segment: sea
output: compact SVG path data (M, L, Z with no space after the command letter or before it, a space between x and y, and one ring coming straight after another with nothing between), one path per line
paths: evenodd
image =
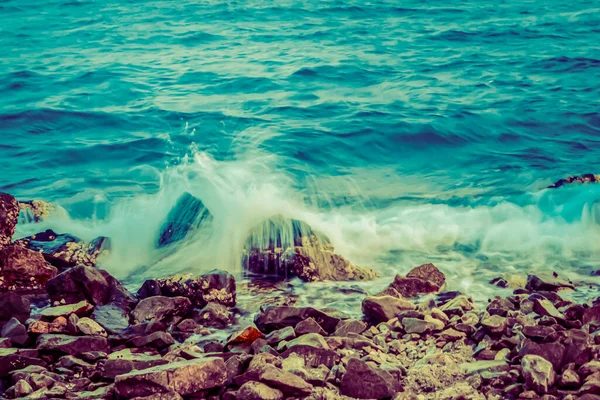
M600 2L577 0L424 1L292 0L200 1L180 0L0 0L0 189L24 200L41 199L58 205L60 210L41 224L20 224L17 237L49 228L89 240L100 235L111 237L111 251L98 265L131 284L184 271L202 273L217 268L241 274L240 253L252 227L275 215L302 220L329 238L337 252L356 264L373 267L382 277L373 283L291 284L299 294L317 288L312 298L336 303L333 285L348 285L358 291L374 291L419 264L432 262L447 275L447 289L465 292L482 301L507 290L488 283L497 276L523 282L528 274L554 273L579 285L573 296L584 298L598 297L600 260L600 184L574 184L548 190L550 184L571 175L600 172ZM167 254L156 246L158 232L179 197L186 191L201 199L214 217L211 233L190 236Z

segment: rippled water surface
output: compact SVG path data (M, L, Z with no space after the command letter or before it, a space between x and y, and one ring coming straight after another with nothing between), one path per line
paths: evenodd
M572 278L592 280L590 273L600 267L599 186L583 185L545 191L549 183L571 174L596 173L600 143L600 6L592 1L427 1L277 1L60 1L0 0L0 188L22 198L42 198L63 205L71 217L47 222L54 228L87 237L105 233L113 238L115 250L104 266L123 277L157 261L155 239L159 226L181 192L189 191L201 198L213 212L217 226L209 245L196 237L169 259L161 273L179 269L237 268L240 246L252 224L275 213L300 218L330 236L339 251L355 262L376 267L386 279L419 263L433 261L449 275L452 288L486 293L489 277L541 269L559 271Z

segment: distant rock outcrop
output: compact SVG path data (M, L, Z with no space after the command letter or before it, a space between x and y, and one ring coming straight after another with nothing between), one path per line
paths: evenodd
M556 182L547 188L558 188L563 186L567 184L578 183L593 183L600 182L600 175L592 174L586 174L577 176L572 176L562 179L561 179Z

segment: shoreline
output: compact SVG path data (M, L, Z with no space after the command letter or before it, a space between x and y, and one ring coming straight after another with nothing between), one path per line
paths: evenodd
M146 281L135 295L107 272L95 267L95 261L105 245L105 239L86 244L67 239L53 254L31 248L40 237L13 242L11 238L23 207L10 195L0 194L0 327L0 388L6 398L129 399L312 399L549 399L600 399L600 297L578 305L560 296L576 287L557 276L527 276L524 288L516 288L511 295L493 298L485 307L476 307L467 294L446 291L446 275L432 264L425 264L395 278L383 292L374 294L357 291L344 294L362 303L362 316L347 315L337 309L296 306L296 298L276 285L246 278L241 286L230 273L216 270L200 275L183 275ZM255 264L295 275L308 282L324 277L345 280L374 278L369 269L354 266L304 226L301 236L294 236L293 251L280 259L272 249L255 247ZM239 295L254 299L250 308L240 304ZM30 218L39 218L32 207ZM33 312L29 298L36 299ZM51 233L48 242L57 242Z

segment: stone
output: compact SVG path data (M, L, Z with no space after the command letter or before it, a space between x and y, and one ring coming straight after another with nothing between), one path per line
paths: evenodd
M481 319L481 324L489 333L494 334L499 334L503 333L506 328L507 324L507 319L498 315L488 315Z
M340 319L325 312L308 307L276 306L269 306L256 315L254 322L258 329L265 333L267 333L290 326L295 327L299 322L311 317L328 333L333 333Z
M533 311L539 315L543 317L544 316L552 317L560 320L564 320L564 315L561 314L549 300L537 298L533 300Z
M173 319L173 317L186 317L190 311L192 306L190 300L185 297L176 297L154 296L141 300L136 306L131 315L135 323L139 323L153 321L167 322Z
M30 316L31 312L31 308L30 301L26 298L12 292L7 293L0 293L0 326L4 325L9 319L15 318L24 324Z
M369 296L364 299L362 305L362 310L366 317L375 323L386 322L396 317L400 312L408 310L416 310L416 305L408 301L391 296L384 295L382 296Z
M235 383L241 387L244 384L251 381L257 381L279 390L286 396L291 397L302 397L310 395L313 391L313 387L301 378L292 373L284 371L274 365L268 364L260 364L253 367L249 367L245 373L234 378Z
M75 303L86 300L93 305L100 306L111 304L117 305L123 309L127 309L135 302L135 298L125 289L119 281L103 270L87 266L80 265L65 271L49 281L46 288L52 302L63 302L67 304Z
M25 201L21 200L19 203L20 213L19 217L19 221L23 223L36 223L44 220L48 218L51 214L51 213L57 209L55 206L47 202L40 200L29 200Z
M360 334L364 332L367 328L367 323L359 320L348 319L350 320L343 320L339 322L333 335L336 336L346 336L351 333Z
M110 354L104 364L102 374L101 374L104 379L114 380L116 376L125 374L135 370L143 370L168 363L168 359L163 359L160 355L150 352L134 352L130 349L124 349Z
M394 280L386 290L380 294L389 295L395 295L395 293L399 293L401 297L410 298L416 297L421 294L435 293L439 292L440 288L441 287L429 280L411 277L405 277L401 275L397 275Z
M57 269L46 262L44 258L40 253L26 249L17 245L10 245L0 248L0 292L5 291L37 291L43 289L47 282L58 273Z
M574 289L574 286L569 282L565 281L553 276L546 274L538 276L529 274L527 278L527 282L525 288L528 290L537 292L538 291L557 291L566 288L570 289Z
M559 180L548 187L553 189L562 187L562 186L575 183L583 184L586 183L592 183L600 181L600 176L593 174L584 174L579 176L572 176L565 178Z
M472 301L468 296L464 295L459 295L440 306L439 309L445 313L449 316L453 316L456 315L461 316L467 312L476 309Z
M146 336L140 336L136 337L131 340L131 344L135 347L151 347L161 349L169 346L175 343L173 337L167 332L157 331L159 332L154 332Z
M0 348L0 377L6 377L12 371L19 370L31 366L41 366L45 367L46 363L42 360L38 358L39 354L37 350L33 349Z
M525 339L522 343L518 354L522 357L529 354L539 356L545 359L551 363L555 370L560 370L565 352L565 346L560 343L555 342L553 343L543 343L539 344L529 339Z
M506 299L499 297L497 297L489 303L486 309L490 315L498 315L504 317L506 317L510 311L514 311L515 307L513 303Z
M61 316L62 317L57 317L54 321L50 322L42 321L40 320L31 322L28 327L28 332L35 334L58 333L68 333L69 325L66 318Z
M108 251L110 244L109 238L103 237L99 237L88 243L74 236L67 234L59 234L50 229L35 235L23 238L15 242L17 244L28 249L41 253L48 262L60 270L62 270L79 265L84 265L94 267L99 256Z
M227 372L225 363L222 358L208 358L175 362L146 369L133 371L126 374L120 375L115 378L115 386L117 394L125 398L148 396L159 393L176 392L181 395L185 396L224 385L227 380Z
M310 333L318 333L322 335L326 335L326 333L318 323L311 317L310 317L298 323L295 328L295 332L298 336L303 335Z
M460 364L460 368L465 374L469 375L478 374L484 372L500 372L509 370L510 366L505 360L483 360L479 361L471 362Z
M195 276L192 274L184 274L176 275L163 279L148 281L143 285L138 294L150 294L157 291L150 286L157 285L160 291L160 295L171 297L187 297L191 302L194 307L203 307L208 303L217 303L229 307L235 306L236 302L236 285L235 278L228 272L218 270L214 270L199 276Z
M106 338L98 336L79 336L81 337L58 334L43 334L37 339L36 348L40 351L44 351L67 354L73 356L77 356L85 352L94 351L101 351L107 353L109 352L109 346Z
M203 309L199 311L194 313L193 319L199 324L206 327L210 327L223 328L229 325L234 322L234 319L231 312L224 305L217 303L210 302Z
M380 399L389 398L394 395L397 389L397 382L391 373L376 367L356 358L351 358L348 362L345 373L342 378L340 384L340 390L341 394L354 398L363 399Z
M176 203L167 216L166 220L161 228L157 242L159 248L167 246L183 240L189 233L197 230L204 224L209 224L212 220L212 215L201 200L186 192L178 198Z
M26 380L22 379L18 381L17 381L13 387L12 386L12 391L15 398L25 397L32 393L34 390L30 384L26 381Z
M551 363L545 359L536 355L528 354L523 356L521 362L521 366L526 384L528 387L540 393L547 393L556 381L556 374Z
M583 324L591 324L600 325L600 304L599 304L585 310L583 313L582 320Z
M534 340L541 341L545 338L553 334L556 331L552 327L548 326L536 325L538 326L524 326L522 330L523 335Z
M414 268L405 276L408 278L415 278L432 282L435 285L440 288L444 287L446 281L444 273L439 270L434 264L428 263L430 264L424 264Z
M581 384L581 380L579 376L575 371L571 369L566 369L563 373L560 378L559 387L566 389L574 389L579 388Z
M255 274L276 276L283 279L296 276L305 281L323 281L370 280L378 276L376 272L370 268L355 266L343 257L335 253L334 249L329 240L323 235L313 231L309 225L301 221L282 217L278 215L264 221L253 228L248 236L245 246L242 263L245 270Z
M598 360L592 360L582 365L579 369L579 373L582 377L587 378L587 376L600 372L600 361Z
M238 391L236 398L236 400L280 400L284 399L283 394L280 390L272 388L262 383L253 381L249 381L242 385Z
M129 326L129 317L127 308L115 302L110 304L95 307L90 317L99 324L110 334L118 334Z
M266 336L267 343L270 345L274 345L280 342L285 341L289 341L296 338L296 334L293 327L286 327L272 332Z
M238 344L252 344L256 340L266 336L261 332L254 326L249 326L238 332L233 333L229 338L227 342L227 346Z
M72 314L79 316L89 315L89 313L93 310L93 306L85 300L73 304L61 305L47 308L41 311L40 315L47 318L56 318L61 316L68 317Z
M401 323L405 331L410 334L412 333L421 334L427 332L432 332L442 330L444 327L444 323L440 321L429 316L425 316L425 319L423 320L415 318L403 318Z
M28 342L29 338L26 327L16 318L12 318L2 327L1 334L2 337L7 338L14 344L22 346Z
M439 337L444 340L448 342L453 342L467 337L466 333L450 328L449 328L440 333Z
M0 192L0 249L11 244L12 240L18 220L20 210L18 201L10 194Z

